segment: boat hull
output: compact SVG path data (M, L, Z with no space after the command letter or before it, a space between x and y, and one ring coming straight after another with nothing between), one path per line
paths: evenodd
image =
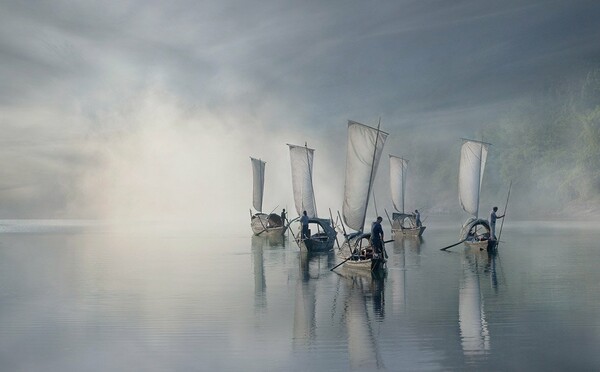
M327 219L323 219L315 217L308 218L308 238L302 239L302 226L299 227L297 235L294 236L298 245L302 251L313 252L323 252L331 250L333 247L336 239L337 233L332 226L331 220ZM311 234L311 231L318 231L314 234Z
M365 272L377 272L386 270L386 259L379 254L374 253L369 241L370 234L362 234L347 240L338 251L338 257L343 260L342 266L346 269L353 270L357 270ZM350 253L354 251L354 255Z
M423 233L426 227L424 226L419 226L421 227L409 228L392 229L392 234L395 239L395 237L406 236L422 236Z
M306 239L297 239L297 242L301 250L309 252L323 252L328 251L332 249L334 245L334 239L322 240L318 237L313 237Z
M465 241L464 244L467 248L469 248L473 250L480 250L478 251L484 250L489 251L495 249L497 241L493 240L483 240L481 241Z
M269 217L265 214L257 214L251 217L251 228L255 236L256 235L268 235L272 236L279 235L283 235L288 227L283 225L279 226L272 226L272 223L269 222Z

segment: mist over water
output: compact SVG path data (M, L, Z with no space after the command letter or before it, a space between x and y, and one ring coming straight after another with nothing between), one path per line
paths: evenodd
M444 219L429 218L423 239L400 239L386 245L389 256L387 277L381 280L342 269L328 270L338 263L335 254L305 255L288 237L272 238L251 236L249 229L244 236L211 237L186 225L168 226L145 223L112 225L66 221L1 221L0 259L0 321L0 353L4 369L31 371L128 370L280 370L339 371L369 369L406 370L540 370L557 369L597 370L600 363L595 347L600 341L598 309L596 244L599 231L587 225L563 223L507 223L497 256L483 251L470 251L459 245L444 253L438 249L457 238L457 228Z

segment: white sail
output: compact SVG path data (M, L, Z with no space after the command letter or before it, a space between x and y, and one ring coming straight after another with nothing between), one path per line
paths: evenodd
M399 212L404 213L405 204L406 176L407 173L408 161L402 158L393 155L389 155L390 167L390 186L392 201L395 209Z
M253 173L253 206L258 212L262 212L263 193L264 187L264 182L265 162L259 159L251 158Z
M342 207L344 222L351 228L358 231L362 231L365 221L368 204L368 200L372 185L383 149L388 134L379 130L353 121L348 121L348 134L345 183L344 198Z
M303 211L307 212L308 217L317 217L312 179L313 161L314 150L304 146L288 145L290 149L290 154L292 177L292 185L296 210L299 216L303 215Z
M459 200L462 208L468 213L478 218L479 201L481 184L484 172L488 151L488 144L483 142L468 140L464 140L461 150L459 173Z

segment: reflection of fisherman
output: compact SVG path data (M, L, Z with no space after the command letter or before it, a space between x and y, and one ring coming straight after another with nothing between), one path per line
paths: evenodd
M415 210L414 213L416 226L419 227L423 226L422 225L420 217L420 214L418 210Z
M383 249L383 243L384 233L381 225L382 217L377 217L377 221L372 224L371 237L371 242L375 252L378 253L382 253Z
M300 222L302 226L301 234L301 238L304 239L308 239L309 237L309 232L308 225L309 219L306 211L303 211L303 214L300 219Z
M499 216L497 216L496 213L498 209L499 208L495 206L494 205L493 210L490 216L490 220L491 236L493 240L496 240L495 230L496 222L497 219L505 217L503 216L505 215Z
M281 217L283 225L285 225L287 220L287 217L285 209L283 209L281 213Z

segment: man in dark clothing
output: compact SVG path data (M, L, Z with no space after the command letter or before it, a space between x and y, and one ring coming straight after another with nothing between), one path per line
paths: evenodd
M490 216L491 240L496 240L495 230L496 224L496 220L504 217L504 215L500 216L497 216L496 213L498 209L499 208L495 206Z
M376 253L382 253L383 249L383 243L384 233L381 225L382 217L377 217L377 221L372 224L371 238L371 242Z
M282 224L283 223L285 225L287 221L287 217L285 209L283 209L281 213Z
M309 237L309 231L308 227L309 219L306 211L303 211L303 214L301 218L300 217L300 222L302 227L301 238L304 239L308 239Z
M418 210L415 210L414 212L415 218L415 222L417 227L421 227L422 225L420 217L420 214Z

